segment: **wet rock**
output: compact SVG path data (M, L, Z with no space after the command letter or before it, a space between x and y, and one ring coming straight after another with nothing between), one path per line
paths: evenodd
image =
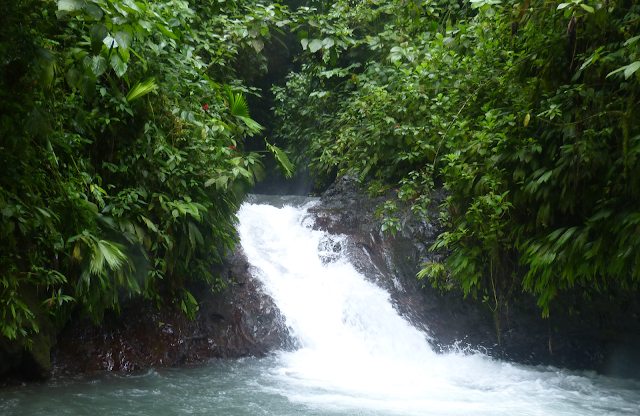
M323 264L333 263L339 259L342 255L342 245L338 238L333 237L326 235L319 241L318 251L318 255Z
M206 284L196 284L188 288L200 305L193 322L175 307L167 304L159 310L155 302L137 300L124 306L120 315L108 314L100 325L94 325L88 320L75 320L60 333L56 347L52 349L53 375L85 373L95 371L135 371L154 366L172 366L184 364L205 362L219 358L236 358L248 356L263 356L274 349L292 349L292 342L282 316L270 297L263 292L260 283L251 276L250 267L242 251L238 251L227 260L227 265L220 271L230 285L220 293L212 293Z
M445 260L447 252L434 253L428 250L443 230L438 221L440 205L447 195L443 189L433 192L431 210L425 218L414 218L408 209L401 221L403 228L395 237L381 232L381 221L376 219L374 214L376 207L395 196L393 191L376 198L371 198L360 190L354 180L346 177L339 179L323 194L320 204L311 209L315 223L314 228L345 236L341 248L356 268L371 280L388 291L398 312L429 336L429 341L436 351L467 350L481 351L495 357L519 363L535 365L552 365L565 368L595 370L608 375L640 378L640 357L636 354L640 349L640 303L637 296L615 296L611 299L593 299L587 303L580 292L564 294L565 298L575 296L568 303L574 305L573 312L556 302L551 311L551 318L542 319L535 297L521 293L515 305L502 305L496 322L493 313L486 305L470 296L465 299L460 290L454 290L441 294L426 281L419 281L415 276L423 262ZM617 299L627 299L624 305L617 304Z

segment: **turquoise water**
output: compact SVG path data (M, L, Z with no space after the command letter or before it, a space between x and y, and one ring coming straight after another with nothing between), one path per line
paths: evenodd
M0 415L284 415L515 415L519 416L596 415L640 415L640 382L608 378L588 372L574 372L548 367L519 366L491 359L481 354L436 354L429 346L426 335L413 327L395 312L388 294L361 276L344 257L325 265L318 257L326 237L323 232L313 230L306 210L316 202L288 201L296 206L244 204L239 213L241 242L256 275L279 307L300 347L297 351L276 353L264 359L222 360L205 365L153 370L131 375L103 374L73 378L61 378L42 384L0 390Z
M420 395L415 392L380 394L341 388L331 383L301 377L293 367L287 367L287 356L282 355L261 359L251 358L234 361L224 360L205 365L146 371L135 375L101 374L88 377L64 378L42 384L8 388L0 392L0 414L7 416L52 415L277 415L567 415L640 415L640 383L613 379L588 373L575 373L549 368L518 367L480 357L454 357L453 361L471 359L466 365L487 370L486 378L474 379L475 373L457 380L455 385L442 384Z

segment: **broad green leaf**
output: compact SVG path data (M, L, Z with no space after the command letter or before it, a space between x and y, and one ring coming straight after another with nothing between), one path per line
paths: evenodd
M156 24L157 28L165 35L173 39L178 40L178 38L171 30L167 29L164 25L157 23Z
M133 37L128 32L124 31L119 31L115 34L114 38L117 43L119 48L126 49L128 49L131 45L133 41Z
M190 235L192 233L195 238L196 242L202 246L203 244L204 246L204 240L202 235L199 229L195 223L189 222ZM195 244L192 245L195 247Z
M328 37L324 39L323 42L324 47L327 49L331 48L335 43L333 39Z
M583 9L589 13L594 13L594 8L585 4L580 4L580 5Z
M109 32L107 28L103 24L97 23L92 26L90 30L91 36L91 47L93 54L98 54L101 50L104 39L108 36Z
M221 176L215 180L216 188L218 190L226 187L229 177L225 176Z
M84 0L59 0L58 3L58 10L65 11L77 11L82 9L84 5Z
M609 73L606 77L607 78L617 73L624 71L625 77L625 79L628 78L640 68L640 61L636 61L631 64L624 66L621 67Z
M96 78L102 75L108 68L107 60L102 56L93 56L95 57L91 58L90 57L91 61L90 67L92 72L95 76Z
M571 5L569 4L571 3L562 3L558 5L557 10L560 10L565 8Z
M80 86L80 90L85 99L90 100L94 97L96 88L95 79L86 75L82 78L82 82Z
M119 45L115 39L109 35L103 39L103 43L110 51L113 49L118 48Z
M626 46L630 45L634 43L640 39L640 35L633 37L627 40L624 44Z
M41 66L40 82L41 82L43 86L47 88L51 88L53 82L54 76L54 63L45 61Z
M74 88L79 88L79 84L82 78L82 73L75 68L71 67L67 72L65 77L69 87Z
M264 42L260 39L256 39L258 38L250 40L253 47L257 53L261 52L261 51L264 47Z
M252 133L256 133L261 131L265 128L264 127L252 119L248 117L246 117L238 116L239 119L243 121Z
M314 53L323 48L323 44L322 40L318 39L314 39L309 42L309 49L311 53Z
M46 49L42 48L38 48L36 53L46 61L53 64L56 61L55 56L52 52Z
M124 63L126 63L128 62L130 58L130 54L129 49L125 49L119 48L118 51Z
M152 33L154 30L155 26L150 22L146 20L140 19L138 22L139 25L144 29L150 33Z
M627 79L633 74L640 68L640 61L636 61L626 67L625 72L624 70L625 79Z
M292 177L294 172L295 168L289 159L283 151L277 147L268 143L265 137L265 141L267 149L273 154L281 169L286 178Z
M154 223L143 215L140 215L140 217L150 230L155 231L153 232L158 232L158 230Z
M130 9L131 9L136 12L141 13L142 13L142 11L138 5L137 3L132 0L122 0L122 3L128 7ZM142 2L140 5L142 6Z
M122 77L127 71L128 66L127 65L122 59L119 54L115 53L113 53L111 57L111 65L115 72L118 77Z
M84 11L95 20L97 21L101 20L104 14L103 10L97 5L92 3L86 3L84 7Z
M300 41L302 46L303 50L306 50L309 42L308 38L304 38Z
M607 74L606 77L607 78L617 73L624 71L627 67L628 66L623 66Z

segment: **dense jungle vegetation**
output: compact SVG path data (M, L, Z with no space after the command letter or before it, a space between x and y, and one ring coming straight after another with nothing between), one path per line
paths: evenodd
M442 185L449 193L441 220L449 227L432 249L450 251L446 264L428 263L418 275L441 289L457 287L484 300L494 311L514 294L528 292L535 294L544 316L548 316L550 302L568 288L578 287L586 300L599 293L622 293L636 291L640 277L640 116L638 79L640 64L640 6L636 0L574 0L568 1L516 0L417 0L381 1L324 1L315 23L298 32L306 54L302 71L290 74L285 87L275 87L280 140L285 139L297 164L310 159L310 168L322 176L355 175L372 195L383 194L390 184L398 183L397 196L379 209L384 230L399 231L407 214L426 218L431 189Z
M260 153L245 151L244 141L264 128L249 116L247 100L258 92L242 80L266 72L265 57L260 54L272 33L288 23L282 5L247 1L19 0L4 2L0 25L0 158L0 332L4 340L31 344L33 335L55 324L63 324L73 311L99 321L107 308L118 310L121 300L136 295L157 300L158 304L175 304L192 317L198 306L184 285L187 280L206 280L217 291L225 282L210 272L212 263L220 261L236 242L235 214L244 191L265 175ZM286 169L292 168L280 150L267 144Z
M100 320L106 309L117 309L124 298L139 296L177 306L192 317L198 305L183 285L190 280L205 280L217 291L224 284L209 268L235 245L234 216L244 192L266 175L260 150L273 154L287 176L295 165L308 166L320 184L340 175L353 175L374 196L397 188L397 196L379 208L383 232L396 233L408 215L427 219L431 190L442 185L448 192L441 220L449 227L432 249L449 251L447 263L427 263L418 275L443 290L454 287L483 298L495 310L514 292L534 293L545 316L551 301L568 288L578 286L586 298L613 287L634 292L640 280L640 120L638 77L640 65L640 6L637 0L573 0L569 2L533 0L323 0L284 4L251 0L4 0L0 24L0 328L3 338L28 344L44 325L64 323L74 312ZM257 87L268 68L267 54L287 50L300 66L268 91ZM249 116L254 109L267 129ZM272 121L264 105L273 106Z

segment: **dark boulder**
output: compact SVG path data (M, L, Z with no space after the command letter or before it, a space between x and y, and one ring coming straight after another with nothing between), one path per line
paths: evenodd
M59 335L57 344L52 350L53 374L76 374L97 371L133 371L155 366L173 366L182 364L206 362L218 358L236 358L248 356L264 356L268 351L291 348L291 341L282 316L270 297L263 292L260 283L251 276L250 266L240 249L226 260L226 266L220 271L229 284L222 292L213 293L207 284L194 284L189 289L200 305L193 322L177 308L167 305L159 309L155 302L138 300L125 305L119 315L113 314L106 315L102 323L96 326L88 319L73 320Z

